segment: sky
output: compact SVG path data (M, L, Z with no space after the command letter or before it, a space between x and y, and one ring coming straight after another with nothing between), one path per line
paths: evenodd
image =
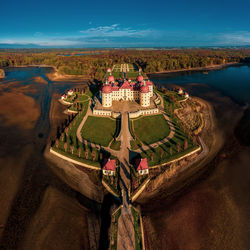
M208 1L200 0L153 0L149 1L133 0L117 1L77 0L10 0L12 1L1 1L0 47L48 47L71 48L114 47L170 47L231 46L245 46L250 45L250 0L212 0Z

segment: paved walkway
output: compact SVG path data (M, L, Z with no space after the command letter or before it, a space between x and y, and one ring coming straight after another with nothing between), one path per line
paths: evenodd
M121 135L121 150L119 151L117 156L121 163L120 172L120 186L122 190L122 195L123 207L118 222L118 232L117 249L135 249L135 242L134 223L133 218L129 204L130 203L129 199L131 187L131 177L129 161L129 154L131 135L130 136L129 126L128 113L124 111L122 112Z

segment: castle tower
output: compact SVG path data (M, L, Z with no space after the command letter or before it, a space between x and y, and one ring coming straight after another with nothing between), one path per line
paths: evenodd
M111 86L109 85L107 85L107 81L106 80L106 85L103 86L102 90L101 94L102 92L102 103L103 107L111 107L112 105L112 93Z
M150 95L149 88L145 83L141 86L140 91L140 103L142 107L146 107L150 106Z

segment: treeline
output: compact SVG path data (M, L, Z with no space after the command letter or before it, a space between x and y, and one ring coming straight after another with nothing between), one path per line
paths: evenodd
M8 51L4 51L0 52L0 67L33 65L48 65L56 67L59 73L73 75L82 75L91 79L104 80L106 69L117 63L133 63L142 68L145 73L159 72L163 71L183 69L189 69L199 67L203 67L233 62L239 62L243 61L250 56L250 49L187 49L163 50L98 50L99 54L92 51L88 54L77 56L63 56L64 50L51 50L33 51L29 52L20 50L12 52ZM70 54L76 54L80 50L70 51Z

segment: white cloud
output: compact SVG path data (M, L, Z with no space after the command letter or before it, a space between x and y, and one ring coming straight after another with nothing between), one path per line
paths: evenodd
M237 31L239 32L226 33L222 33L218 34L218 43L228 45L250 45L250 32L246 31Z
M93 28L90 28L85 30L81 30L80 32L83 36L84 37L132 37L130 36L140 37L148 35L151 31L150 29L143 30L139 30L133 29L129 27L123 28L118 24L112 24L114 25L106 26L101 26Z

